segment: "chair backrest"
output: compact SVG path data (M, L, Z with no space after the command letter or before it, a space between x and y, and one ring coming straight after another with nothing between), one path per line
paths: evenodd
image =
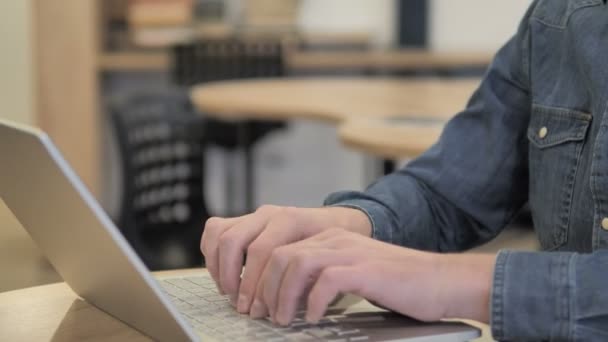
M173 48L173 77L175 84L183 86L190 86L194 84L216 81L236 79L271 77L279 77L284 75L283 45L279 40L267 38L251 38L220 40L209 40L178 45ZM275 131L286 127L285 122L281 121L258 120L247 123L247 137L244 142L242 137L240 137L238 124L207 118L206 142L223 148L234 149L241 144L252 145L268 134Z
M203 120L194 113L185 95L165 92L145 92L140 94L135 94L113 101L110 107L113 126L116 134L121 157L122 177L122 198L117 223L121 230L150 268L156 269L192 266L201 257L197 247L204 221L208 216L203 193L204 163L201 143L203 136Z

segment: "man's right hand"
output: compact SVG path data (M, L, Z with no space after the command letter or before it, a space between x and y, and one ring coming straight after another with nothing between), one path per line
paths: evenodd
M283 207L266 205L261 207L253 213L235 218L224 218L212 217L206 222L201 242L201 250L205 257L206 267L217 284L220 293L228 294L239 312L258 317L267 314L267 308L261 303L252 306L252 302L258 288L259 279L274 249L315 235L325 230L338 227L367 236L371 236L371 224L367 216L361 210L340 207L306 208ZM246 253L246 263L243 271L243 260Z

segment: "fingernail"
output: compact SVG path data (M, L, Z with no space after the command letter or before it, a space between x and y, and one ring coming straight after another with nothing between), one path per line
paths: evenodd
M244 295L239 295L238 299L237 310L238 312L242 313L246 313L248 310L249 301L248 298Z
M266 315L265 308L263 304L257 300L254 300L254 301L250 309L250 317L255 319L262 318Z

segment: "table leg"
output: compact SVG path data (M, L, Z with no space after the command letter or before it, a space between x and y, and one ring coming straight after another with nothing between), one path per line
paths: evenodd
M243 152L244 159L245 195L245 210L251 213L254 209L254 179L253 154L253 148L250 137L251 131L251 122L244 121L239 124L239 143Z
M226 170L225 177L225 210L226 216L232 216L236 215L237 211L235 204L235 183L236 179L234 170L236 165L234 155L227 152L224 156L224 169Z
M386 175L387 175L395 171L396 167L396 163L394 160L388 159L383 159L382 164L383 170L383 174Z

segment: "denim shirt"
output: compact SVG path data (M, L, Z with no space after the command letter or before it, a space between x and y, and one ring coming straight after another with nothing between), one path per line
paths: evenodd
M492 334L498 340L608 340L608 7L603 0L538 0L531 5L515 36L500 49L466 108L449 121L437 144L404 168L377 181L364 192L342 192L329 195L324 204L356 208L366 213L372 223L373 238L413 248L444 252L464 250L493 239L527 201L530 205L535 229L542 247L543 252L501 251L497 256L490 305Z

